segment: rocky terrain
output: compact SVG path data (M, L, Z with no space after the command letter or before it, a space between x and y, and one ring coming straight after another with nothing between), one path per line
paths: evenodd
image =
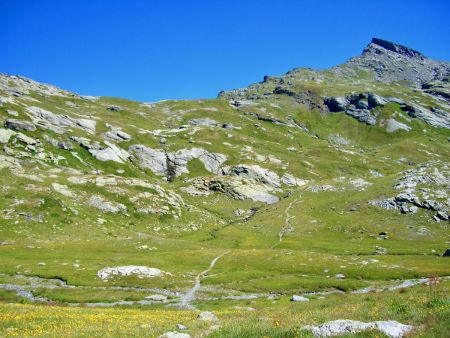
M314 309L341 303L344 296L352 301L364 294L375 302L378 293L388 293L386 300L407 287L416 290L438 281L448 292L449 261L444 252L450 247L449 226L450 200L450 63L433 60L410 48L374 38L362 54L341 65L325 70L297 68L280 77L265 76L262 82L243 88L219 93L217 99L147 103L117 98L84 96L19 76L0 74L0 255L0 298L5 302L57 303L75 306L143 306L199 312L191 331L183 324L168 327L164 337L213 336L236 336L228 321L248 319L245 313L264 309L267 319L280 310L295 314L299 302L315 313L305 321L285 323L285 327L300 327L305 334L321 336L376 330L394 338L413 332L421 333L426 318L393 311L388 319L373 313L359 316L349 308L346 317L320 316ZM226 314L218 319L214 313L219 307L237 310L236 316ZM444 321L435 318L437 330L446 331ZM442 311L448 314L448 299L444 298ZM6 333L10 322L0 327ZM164 334L157 329L152 335Z

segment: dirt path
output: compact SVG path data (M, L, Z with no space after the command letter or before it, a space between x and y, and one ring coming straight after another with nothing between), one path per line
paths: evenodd
M271 247L272 249L279 245L283 240L284 235L286 234L289 229L291 229L291 221L292 217L290 213L289 212L292 208L294 204L295 204L301 199L303 192L308 189L304 187L304 189L300 191L299 195L295 200L291 201L291 202L285 210L284 213L286 217L285 216L285 221L283 225L278 234L278 242L277 242Z
M218 260L223 256L229 252L225 252L218 256L213 259L207 269L199 273L195 278L195 282L194 286L183 295L180 299L180 307L183 308L190 309L194 308L191 304L191 303L195 298L195 294L199 289L201 286L201 281L213 268Z

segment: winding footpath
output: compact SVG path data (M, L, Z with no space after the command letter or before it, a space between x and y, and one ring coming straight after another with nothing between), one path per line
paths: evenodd
M207 269L199 273L195 278L195 282L194 286L183 295L180 299L180 308L189 309L194 309L194 308L191 304L192 301L195 300L195 296L196 292L200 289L201 285L201 281L213 268L218 260L229 252L225 252L218 256L213 259Z
M301 198L303 194L309 187L300 191L299 196L288 205L284 212L285 216L285 221L283 225L278 234L278 242L277 242L270 248L272 249L279 245L281 242L282 244L283 238L284 236L291 227L291 221L292 217L290 213L289 212L292 208L294 204L296 204Z

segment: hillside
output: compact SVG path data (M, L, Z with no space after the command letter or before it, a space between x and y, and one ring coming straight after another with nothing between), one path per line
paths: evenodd
M30 311L48 303L93 306L117 305L134 308L114 311L129 311L137 327L114 327L110 335L142 335L141 311L174 311L179 318L152 322L150 336L157 336L184 320L192 336L295 336L297 328L334 319L395 320L413 325L417 336L433 332L438 336L448 330L448 292L449 260L441 255L450 247L449 219L450 207L450 62L435 61L410 48L375 38L361 54L342 65L323 70L296 68L281 76L265 76L263 81L241 89L220 92L217 99L160 101L152 104L118 98L84 96L19 76L0 74L0 188L0 296L4 317L0 317L0 335L8 334L8 328L17 326L14 312ZM425 286L430 276L442 277L438 292L441 303L430 306ZM208 321L196 321L196 309L216 311L222 326L212 328ZM12 330L20 335L39 333L32 324ZM101 332L77 323L85 336L98 336ZM309 298L305 303L288 302L293 295ZM21 309L12 308L17 302L37 303ZM261 321L252 330L249 323L263 316L270 319ZM67 328L63 325L51 334L58 335ZM377 311L363 310L366 301ZM396 311L396 301L407 310ZM414 287L406 293L403 284ZM87 311L106 311L95 307ZM66 311L84 311L78 307Z

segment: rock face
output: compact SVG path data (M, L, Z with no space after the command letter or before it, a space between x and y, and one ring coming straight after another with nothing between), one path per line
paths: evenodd
M159 269L143 266L137 266L131 265L127 266L107 267L102 269L97 272L98 277L104 280L108 279L114 276L128 276L135 275L139 278L147 278L160 277L167 273Z
M224 167L222 171L223 175L237 176L250 179L257 182L276 188L280 187L281 182L279 176L275 172L262 168L257 165L235 165L237 166Z
M348 320L337 320L329 322L316 326L307 326L303 328L306 330L310 330L315 337L328 337L355 333L368 330L375 329L392 338L399 338L403 337L413 329L413 327L409 325L405 325L395 321L378 321L366 323L358 321Z
M105 200L103 197L99 196L93 196L88 200L88 205L89 205L98 209L104 212L111 213L113 213L126 212L127 210L126 206L120 203L116 203Z
M273 204L278 202L279 198L272 193L276 191L273 187L257 182L256 181L240 177L225 177L217 177L209 182L208 189L224 193L235 199L241 200L248 199L255 201L263 202L269 204Z
M176 152L165 152L161 150L157 150L141 145L132 145L129 149L133 161L142 168L147 168L157 175L163 175L167 177L172 175L175 177L189 172L187 166L189 162L194 159L199 159L203 164L206 170L212 173L218 173L221 166L228 159L225 155L217 153L211 153L201 148L183 149L179 150Z
M21 131L21 130L30 131L34 131L36 130L36 126L32 123L31 122L13 119L8 119L5 124L6 127L10 129Z
M450 71L450 63L437 61L428 58L419 52L407 47L381 39L373 38L371 43L365 48L362 55L354 58L347 62L347 66L357 67L372 70L376 80L384 82L389 82L406 80L418 85L435 80L442 80Z
M75 119L67 115L59 115L44 109L34 106L30 106L25 109L35 125L41 128L51 130L57 133L61 134L65 132L67 128L78 128L83 130L91 134L95 134L96 121L84 118Z

